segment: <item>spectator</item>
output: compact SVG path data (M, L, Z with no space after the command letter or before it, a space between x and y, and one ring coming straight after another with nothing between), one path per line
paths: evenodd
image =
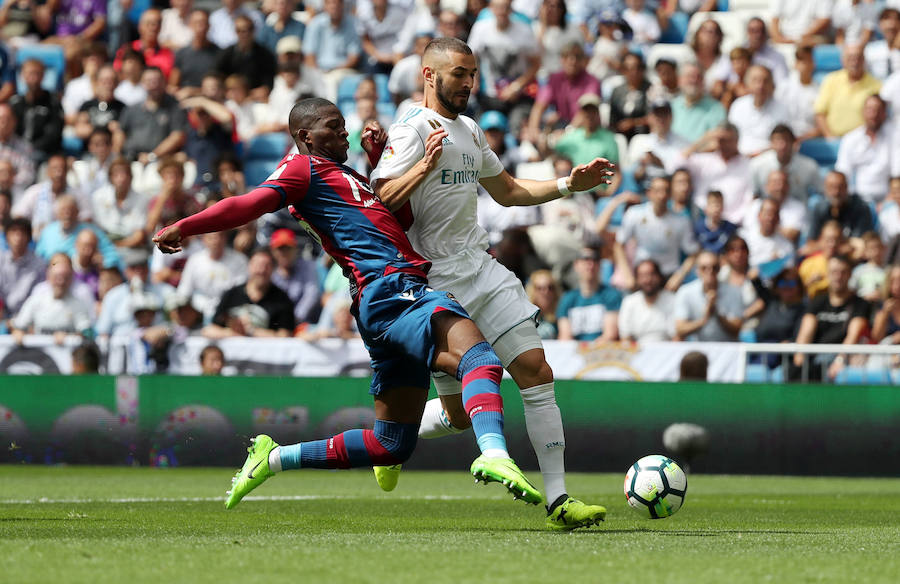
M865 300L871 302L877 302L883 300L882 293L885 287L886 271L884 264L884 255L885 247L878 234L872 230L863 234L862 239L864 248L862 262L855 266L852 271L849 286L855 293Z
M243 255L228 248L226 235L220 231L206 234L201 237L204 246L203 250L190 256L187 260L178 287L178 294L191 297L209 323L222 296L229 289L246 281L247 261Z
M768 292L765 309L760 316L759 322L755 330L757 342L772 343L793 342L797 337L803 315L806 310L803 286L796 268L789 267L782 270L773 280L772 289L774 293ZM779 363L770 359L769 363L770 367Z
M93 97L82 104L74 119L74 127L76 136L81 139L90 142L90 136L95 129L102 129L110 133L118 127L118 121L125 109L126 105L115 97L115 91L117 82L115 70L108 65L99 68L93 90Z
M141 82L145 66L143 55L139 52L127 47L121 55L120 80L114 92L114 97L126 105L126 107L141 104L147 99L147 92Z
M799 273L804 285L808 298L812 299L828 290L829 283L828 274L828 260L832 257L847 249L842 233L841 225L835 220L828 220L821 229L819 240L813 242L817 251L805 258L799 267Z
M293 231L286 229L278 229L272 235L270 243L276 264L272 277L273 283L279 288L285 291L293 304L295 321L299 324L313 322L317 319L321 296L316 263L300 256L296 237Z
M303 51L307 65L322 71L329 87L328 95L331 99L336 96L339 80L359 65L362 52L361 42L352 17L346 15L344 8L344 0L324 0L324 10L310 20L303 41Z
M209 344L201 351L200 356L201 374L207 376L221 376L225 363L225 358L224 353L221 348L214 344Z
M185 114L176 100L166 93L166 87L162 70L151 66L143 72L141 82L147 93L147 98L142 104L129 106L124 110L120 118L119 129L114 132L114 150L145 165L177 151L184 145L186 122Z
M696 142L708 132L726 120L726 112L721 103L706 93L700 68L695 63L685 63L681 68L679 86L682 93L671 102L673 117L672 131L690 142Z
M610 125L618 133L625 135L629 139L636 134L648 132L646 117L648 109L647 92L650 88L650 84L645 75L646 71L645 63L640 55L633 53L629 53L624 56L622 63L623 75L626 82L614 89L610 98Z
M395 62L394 48L399 40L399 34L408 15L407 8L398 4L390 3L386 0L362 0L358 3L355 23L365 57L362 67L363 71L370 74L382 73L389 74Z
M764 288L759 278L758 270L750 271L749 256L749 247L744 239L738 235L733 235L725 244L724 263L719 272L718 277L721 284L728 285L740 292L743 310L741 317L744 323L756 316L764 309L764 302L760 297L760 293Z
M9 104L0 102L0 160L10 162L15 170L15 176L13 194L19 196L25 189L33 184L35 177L35 167L32 157L32 150L31 145L16 134L17 119L15 113Z
M811 210L808 236L809 240L801 252L804 256L818 251L814 240L819 238L824 224L831 219L837 220L842 230L843 236L850 239L851 246L859 253L862 249L860 237L866 232L875 229L871 207L858 195L849 193L846 175L838 171L833 171L827 174L824 183L824 200L819 201Z
M704 89L713 90L719 72L726 69L729 65L729 56L722 53L722 44L724 37L721 27L714 19L709 18L700 24L690 43L690 47L693 51L696 65L700 68ZM719 99L721 95L713 93L714 98Z
M623 38L622 23L618 16L615 12L609 11L602 14L597 23L597 36L591 51L592 55L587 67L588 71L598 79L602 81L616 74L621 66L621 58L626 51L627 46ZM591 35L584 37L590 39Z
M79 203L73 195L63 194L54 201L54 212L56 220L48 223L41 233L34 251L45 260L49 260L54 254L63 253L70 256L74 253L76 239L79 233L84 230L91 230L96 234L99 241L99 250L104 259L104 265L118 265L119 257L114 246L102 229L91 223L79 222Z
M149 269L146 255L142 258L136 255L130 257L125 269L125 281L111 289L104 295L95 328L97 334L102 337L131 334L137 327L133 309L134 299L152 297L158 306L162 306L165 298L174 293L174 289L167 284L154 283L149 281Z
M687 169L680 167L675 170L671 176L671 196L669 206L670 210L675 213L686 217L692 221L695 214L695 208L693 204L693 185L690 173Z
M312 342L327 338L346 339L356 339L360 337L355 321L351 312L351 303L350 298L335 298L331 305L328 318L319 322L315 329L308 333L303 333L300 337L307 341Z
M258 30L256 40L271 52L275 53L280 40L287 37L293 37L299 41L303 38L306 27L304 23L293 16L297 4L296 0L274 0L272 5L273 9L266 20L265 24Z
M11 219L12 195L10 190L0 187L0 251L6 251L8 247L5 236L5 230ZM0 161L0 180L5 175L13 176L13 170L10 164L6 161Z
M67 176L67 182L71 190L83 193L94 193L110 184L108 173L109 167L113 159L111 146L112 142L111 132L107 128L100 127L92 130L87 141L88 155L80 159L74 160ZM94 209L92 204L92 215Z
M771 132L778 125L789 121L789 113L786 107L774 97L774 83L771 72L761 65L754 65L747 71L747 80L748 94L735 100L731 107L728 117L729 121L737 127L740 135L739 150L743 155L752 157L768 149Z
M690 351L683 356L680 363L680 372L679 381L707 381L709 362L708 357L703 353L699 351Z
M77 55L84 45L100 39L106 29L107 3L103 0L51 0L34 6L34 17L39 29L52 35L43 42L62 45L65 52L66 61L70 61Z
M22 218L11 219L5 229L5 233L8 250L0 252L0 316L7 317L18 313L24 303L38 283L44 279L45 271L45 263L29 248L32 241L32 232L30 220Z
M479 60L479 65L483 81L481 96L483 104L487 109L498 109L507 113L517 106L523 107L536 96L537 89L536 76L541 62L539 46L530 27L521 21L512 18L511 0L490 0L489 7L495 18L480 19L474 24L468 39L469 45Z
M862 46L856 45L848 45L843 50L842 59L843 69L828 74L823 81L814 106L817 126L822 136L829 138L841 137L864 122L862 114L864 102L870 96L879 92L882 83L867 72Z
M223 154L234 151L234 140L233 115L223 102L203 95L185 98L180 104L187 112L188 127L183 151L197 166L197 184L210 184L213 179L215 160ZM221 84L221 80L217 78L213 83Z
M161 23L159 37L159 44L174 53L191 44L195 33L191 26L191 17L193 10L193 0L170 0L171 7L163 10L161 14Z
M873 76L882 81L886 80L895 72L900 71L900 50L896 45L897 36L900 31L900 12L895 8L883 8L878 18L878 28L882 38L871 41L865 45L864 58ZM887 83L882 92L887 89Z
M781 170L787 174L790 198L805 205L810 194L822 193L822 181L817 163L811 158L796 151L796 138L790 127L784 124L778 124L772 129L769 137L771 148L750 160L750 171L752 175L754 192L758 194L770 194L766 186L774 170Z
M395 56L398 60L410 54L414 47L415 39L424 34L437 36L438 21L441 14L441 0L423 0L425 1L413 3L412 10L400 31L397 42L393 49ZM448 11L448 17L453 16L453 26L456 27L458 19L456 14Z
M221 7L213 12L209 18L210 29L208 35L209 39L222 50L236 43L238 39L236 32L236 19L240 16L247 16L253 21L255 30L261 29L264 23L261 13L254 9L249 8L243 0L221 0Z
M749 267L758 269L764 264L775 261L786 261L791 259L794 254L794 244L778 231L779 225L780 204L777 200L770 198L761 199L757 215L758 221L751 226L745 226L740 232L741 237L745 240L749 250Z
M752 186L749 159L738 151L739 133L734 125L726 123L711 132L702 140L686 151L689 155L686 165L696 186L696 191L699 195L695 202L698 207L705 207L705 195L711 190L719 190L723 195L723 217L735 224L741 224L752 200ZM695 152L699 149L705 148L709 143L716 149L711 152Z
M723 80L716 81L712 94L716 95L720 95L720 101L725 108L729 109L734 101L749 94L749 90L747 84L747 75L752 63L752 55L750 51L743 47L736 47L730 51L729 56L731 67L727 77Z
M202 80L214 68L221 50L209 40L208 35L210 29L209 14L203 10L198 9L191 11L189 25L193 33L191 43L175 52L174 66L170 79L171 86L180 88L176 95L180 98L199 93Z
M25 93L10 97L9 104L18 122L16 133L33 148L32 156L37 163L44 162L51 154L60 150L64 123L64 115L59 99L41 86L45 71L45 66L40 60L30 59L21 65L21 74L25 87Z
M399 59L391 72L388 82L388 89L395 103L398 104L414 93L422 83L421 58L427 45L434 37L432 32L424 32L417 35L414 41L412 53Z
M161 46L159 39L162 21L162 13L159 9L150 8L141 15L138 25L139 38L131 43L130 48L142 55L146 67L159 69L165 79L169 79L170 74L174 66L174 53L169 49ZM126 48L122 46L117 53L114 62L114 66L117 70L121 69Z
M263 112L265 108L251 97L248 79L240 75L232 75L225 79L225 94L227 99L225 104L232 113L237 131L237 135L240 141L247 142L258 133L257 129L264 121Z
M832 18L832 24L835 31L835 44L842 46L850 44L858 44L865 47L872 38L878 16L879 5L869 1L853 0L835 0Z
M680 94L678 79L678 67L675 61L666 57L658 58L654 66L655 78L651 82L651 86L648 92L648 99L651 103L664 101L668 102L672 100Z
M537 318L538 322L537 327L538 333L542 339L554 339L558 338L557 315L557 307L562 295L562 289L550 270L541 269L532 272L525 287L527 297L539 310Z
M579 99L580 114L574 128L567 130L560 138L554 146L556 153L568 159L575 165L585 164L598 157L606 158L614 163L618 163L619 154L613 133L601 127L601 117L599 111L600 98L595 94L584 94ZM616 173L612 180L612 184L607 186L604 192L615 193L621 182L621 173Z
M96 300L98 294L100 269L103 265L104 258L99 252L99 239L96 233L90 229L82 229L76 237L74 244L74 250L70 255L72 262L74 281L82 283L90 289L93 299Z
M777 43L792 43L808 45L819 44L824 41L824 36L828 31L831 21L832 2L820 2L816 0L773 0L771 5L772 15L771 29L773 40Z
M742 325L742 315L744 311L740 290L718 280L719 258L715 253L704 250L697 255L696 266L698 279L684 285L676 293L674 316L676 336L685 340L711 342L736 341Z
M162 160L157 168L163 183L158 196L152 199L149 204L146 227L147 234L152 234L162 227L169 225L200 210L200 205L196 198L186 192L183 186L184 178L184 165L172 156Z
M600 256L598 248L583 247L574 265L578 280L578 288L564 294L557 309L557 320L560 340L596 341L600 343L618 340L618 313L622 300L621 294L613 288L602 284L599 278Z
M892 177L889 182L890 183L888 197L885 201L878 215L878 224L880 236L885 243L900 235L900 177Z
M819 132L816 122L814 106L820 91L819 83L815 81L813 74L815 69L812 48L807 46L799 46L795 52L795 69L788 78L779 82L776 91L776 97L788 108L790 119L790 125L795 135L801 141L818 136Z
M275 337L287 337L292 335L295 325L291 300L284 291L273 284L271 278L275 263L271 252L265 248L260 248L252 255L248 264L248 278L245 284L238 285L228 290L223 294L213 318L213 322L204 329L204 335L213 338L224 338L232 336Z
M852 263L846 256L836 255L828 259L828 292L820 295L811 301L802 319L796 342L800 344L840 344L853 345L859 342L868 324L870 308L869 304L854 293L849 287ZM828 378L832 380L844 366L846 359L844 355L821 353L814 356L813 364L817 366L812 369L810 379L823 379L821 372L827 367ZM797 352L792 361L796 368L802 367L806 355ZM796 378L796 371L789 377Z
M625 0L626 7L622 14L622 18L632 31L632 45L644 53L648 52L651 47L656 44L661 35L660 23L655 13L645 7L645 0Z
M673 317L675 305L675 295L664 287L664 277L657 263L651 259L646 259L637 263L636 270L637 290L623 299L619 313L618 323L620 337L624 340L639 342L666 341L675 338L675 327Z
M146 197L134 191L132 187L132 174L130 163L122 157L111 162L109 169L109 183L94 192L93 197L94 218L98 226L104 230L127 264L131 256L146 257L148 240L146 228L146 220L149 202Z
M274 54L259 43L254 40L254 24L252 19L242 15L235 18L235 31L237 35L237 42L221 51L217 58L215 70L225 77L233 75L239 75L247 78L252 94L267 94L272 87L276 70L276 60Z
M71 373L74 375L94 375L99 373L101 354L99 349L94 342L87 341L72 350L72 369Z
M754 199L748 212L748 216L744 223L744 227L750 231L759 231L758 217L763 201L770 199L778 205L779 210L777 232L793 243L797 242L800 235L806 228L807 208L806 204L788 196L788 176L786 172L776 169L771 172L761 193L761 197Z
M83 72L81 76L70 80L66 83L61 103L63 110L66 124L72 125L79 111L84 103L94 98L94 89L100 69L107 60L107 53L105 45L101 43L95 43L84 47L78 47L81 51L80 58Z
M562 47L560 55L561 70L550 74L546 84L541 87L530 113L526 133L527 138L534 144L540 144L543 127L547 130L564 128L575 118L579 110L578 99L585 94L600 95L600 82L586 71L587 59L581 42L571 42ZM544 116L551 107L555 112ZM558 0L548 0L553 2Z
M766 67L772 74L776 85L780 84L788 75L788 68L784 56L770 44L768 31L764 19L757 17L753 17L748 20L746 29L747 37L747 48L751 51L753 64Z
M718 255L723 251L726 243L739 227L722 217L724 205L722 192L718 191L708 191L703 216L697 219L694 225L694 233L702 249Z
M95 306L94 314L99 314L102 303L107 293L124 281L122 272L116 265L99 269L98 282L96 293L97 299Z
M91 330L91 308L72 294L72 268L71 261L67 255L60 253L51 257L46 273L48 286L28 297L12 321L13 329L12 333L16 343L22 344L24 335L28 333L39 334L52 334L57 344L61 344L68 333L85 334Z
M889 181L891 175L894 125L887 122L887 107L885 102L877 93L866 98L863 108L863 124L847 133L841 141L834 169L841 172L849 179L853 192L869 203L879 203L887 196Z
M621 271L624 289L633 289L635 282L634 273L626 255L625 246L633 239L635 243L634 261L635 265L647 259L655 260L664 276L666 290L676 291L693 266L695 255L699 250L691 228L690 220L683 216L672 213L668 208L668 202L670 198L670 180L666 177L658 177L652 180L647 192L649 202L628 208L624 215L621 227L617 232L614 253L617 268ZM682 254L686 259L681 261Z
M573 42L583 49L583 39L575 24L569 21L567 8L565 0L543 0L539 5L537 18L532 20L532 26L535 38L542 48L541 61L541 68L538 74L539 78L544 79L562 70L564 66L562 61L565 51ZM587 60L582 49L582 56L586 68ZM517 4L517 11L522 8ZM599 93L599 88L592 92Z
M48 159L46 167L47 180L36 184L28 188L23 195L14 205L12 209L12 216L28 218L31 222L34 235L38 237L45 226L53 220L54 206L57 200L64 195L71 194L78 198L78 206L80 210L79 219L83 221L91 220L92 210L90 204L85 195L77 190L70 190L67 184L67 162L65 156L61 154L55 154Z
M640 182L660 176L670 175L680 168L684 161L682 152L689 147L688 142L671 131L672 119L672 109L667 101L651 103L647 118L650 132L646 138L640 141L633 141L629 153L629 157L633 164L636 163L635 171L635 178Z
M900 265L895 264L888 269L884 284L883 293L884 301L881 307L876 313L873 321L872 334L872 341L880 343L900 344Z

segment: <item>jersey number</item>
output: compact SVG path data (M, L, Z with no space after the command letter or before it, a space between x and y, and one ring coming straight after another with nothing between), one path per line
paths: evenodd
M374 192L370 186L360 181L348 173L343 172L341 173L348 183L351 189L353 196L356 201L362 201L359 190L362 189L371 195L374 195Z

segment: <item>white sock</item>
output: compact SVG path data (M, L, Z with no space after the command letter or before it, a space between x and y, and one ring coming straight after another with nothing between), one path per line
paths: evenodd
M422 438L430 439L459 433L465 431L452 426L443 409L440 398L435 398L426 402L418 434Z
M564 455L565 441L561 415L555 399L554 382L548 383L521 390L527 431L538 460L544 483L544 492L547 503L551 503L566 492Z
M270 471L274 473L281 472L282 468L280 453L280 445L271 451L268 456L268 462Z

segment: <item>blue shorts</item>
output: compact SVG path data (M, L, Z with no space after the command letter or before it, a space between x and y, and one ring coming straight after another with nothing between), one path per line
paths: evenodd
M392 387L421 387L427 391L430 385L431 365L434 358L435 341L433 337L431 318L436 311L445 310L464 318L469 318L468 312L448 293L431 289L423 278L403 273L396 273L367 284L360 295L357 321L362 338L370 354L372 367L374 372L369 392L375 396Z

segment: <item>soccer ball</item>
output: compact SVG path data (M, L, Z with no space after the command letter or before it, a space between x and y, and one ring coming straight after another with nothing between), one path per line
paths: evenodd
M677 512L682 505L687 491L687 481L685 473L675 461L662 455L649 455L640 459L629 468L624 481L624 492L629 506L642 516L653 519L666 518Z

